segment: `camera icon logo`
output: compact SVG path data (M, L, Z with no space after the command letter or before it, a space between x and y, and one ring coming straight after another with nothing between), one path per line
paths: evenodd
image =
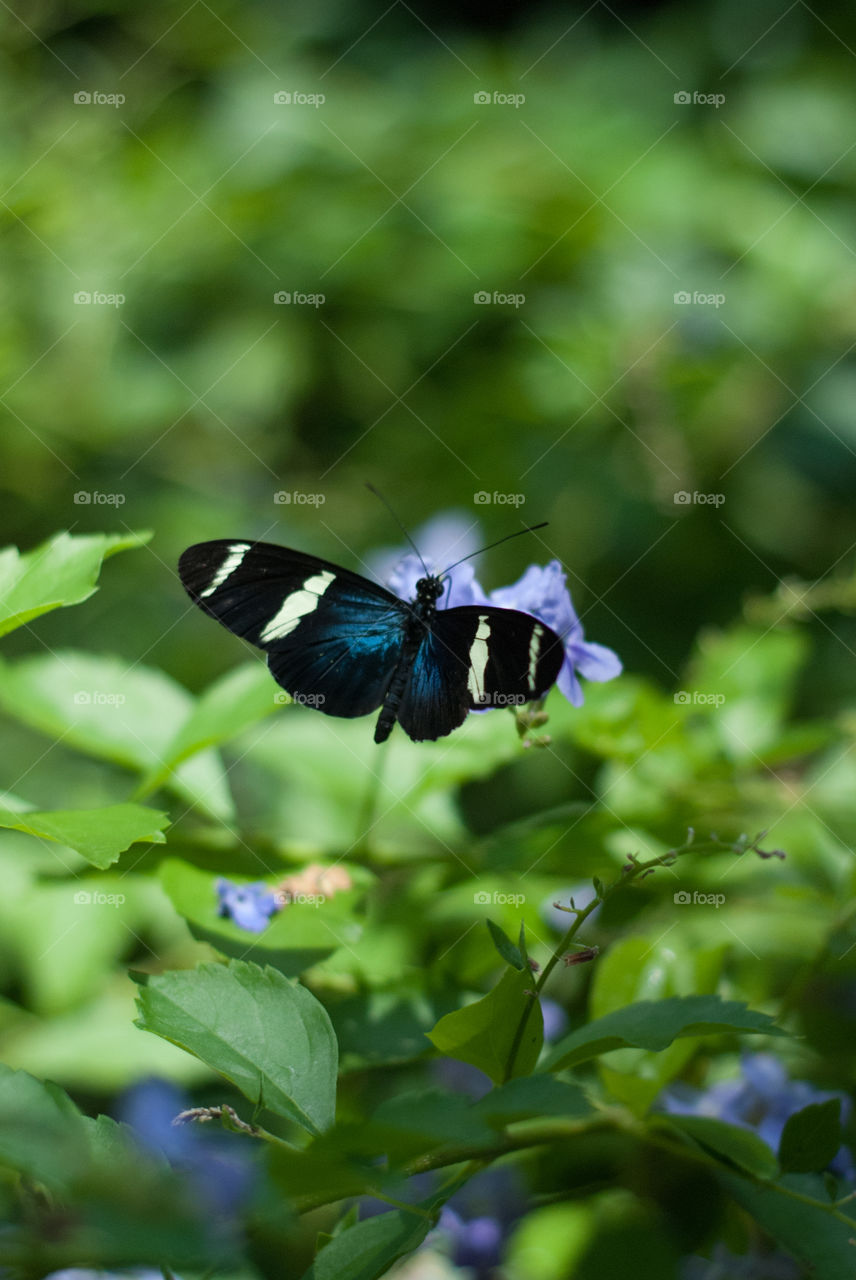
M92 303L92 296L91 292L85 291L78 291L73 296L73 302L78 305L87 305Z
M686 91L677 91L673 97L674 103L678 105L688 105L691 101L691 94Z
M74 903L77 905L89 905L92 901L92 896L91 892L84 890L80 890L74 893Z
M292 500L292 494L288 491L278 491L274 496L274 503L277 505L283 505L290 504Z
M674 703L678 705L688 705L692 700L690 692L681 690L674 693Z
M277 105L287 105L291 103L292 94L288 91L278 91L273 94L273 102Z
M692 297L688 291L678 291L673 296L673 300L676 305L687 305L691 303Z
M692 494L688 491L676 491L673 496L674 503L680 505L689 505L692 501Z
M73 703L76 705L90 705L92 701L92 696L90 692L86 690L78 690L73 697Z
M85 91L77 91L73 96L73 100L75 104L80 105L91 104L92 100L92 96L91 92Z
M492 301L491 294L486 291L479 291L474 294L473 299L475 304L483 305L488 304Z
M491 894L486 891L479 891L474 894L473 900L475 905L489 905L491 902Z
M291 293L288 291L280 291L274 294L274 303L278 305L285 305L291 303Z
M474 105L483 105L490 104L491 100L491 94L486 91L478 91L473 94Z
M491 495L486 491L476 491L473 496L473 500L475 504L482 505L490 503L491 499Z
M674 903L678 905L685 905L690 904L692 900L692 896L689 891L677 891L673 896Z

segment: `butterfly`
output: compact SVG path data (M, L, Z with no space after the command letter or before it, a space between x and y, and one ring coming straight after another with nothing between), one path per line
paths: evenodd
M445 590L443 578L428 572L416 584L415 599L408 602L366 578L318 557L265 542L217 540L195 544L182 553L179 563L180 580L194 603L233 632L266 652L268 665L275 680L295 699L333 716L352 718L380 709L373 740L383 743L397 721L414 741L437 740L461 725L471 709L521 705L545 694L557 678L564 656L561 638L536 617L514 610L476 604L439 610L436 603Z

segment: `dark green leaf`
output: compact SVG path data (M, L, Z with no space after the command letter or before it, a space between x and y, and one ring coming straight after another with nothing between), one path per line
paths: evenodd
M841 1145L841 1100L834 1098L820 1103L810 1104L790 1117L785 1124L779 1147L779 1161L784 1172L804 1173L819 1172L828 1166L836 1155Z
M671 1115L667 1117L657 1116L655 1123L677 1130L688 1135L699 1144L761 1180L775 1178L779 1172L779 1164L774 1154L766 1143L754 1132L710 1117Z
M834 1217L827 1199L822 1179L813 1175L786 1174L779 1182L760 1183L720 1168L717 1178L738 1203L791 1254L804 1263L813 1280L853 1280L855 1247L852 1242L856 1235L856 1221L851 1213L844 1222ZM805 1196L817 1200L817 1205L806 1203Z
M493 1090L473 1106L474 1113L484 1117L490 1124L500 1127L519 1120L542 1116L582 1116L591 1114L593 1108L582 1089L576 1084L557 1080L551 1076L540 1074L513 1079Z
M524 970L527 966L521 949L511 942L504 930L488 918L486 924L496 948L502 958L510 965L518 970ZM521 922L521 939L523 927Z
M294 1121L313 1134L333 1124L337 1069L337 1046L327 1012L310 992L272 968L234 960L227 965L209 964L194 970L172 972L146 978L136 998L140 1014L137 1025L179 1045L228 1078L249 1100Z
M394 1210L360 1222L338 1235L319 1252L309 1270L304 1273L302 1280L373 1280L386 1274L395 1261L416 1249L421 1244L432 1225L431 1219L416 1213Z
M697 995L653 1001L641 1001L610 1013L567 1035L554 1046L541 1069L552 1071L561 1070L618 1048L637 1047L652 1050L663 1050L677 1038L731 1032L785 1035L769 1015L750 1010L743 1002L725 1001L715 995Z

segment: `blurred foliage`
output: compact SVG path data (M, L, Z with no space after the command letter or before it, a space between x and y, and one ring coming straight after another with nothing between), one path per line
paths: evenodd
M2 562L0 1036L3 1061L70 1090L84 1112L115 1111L117 1093L148 1072L193 1084L195 1100L241 1102L205 1065L135 1026L128 970L184 970L218 955L300 974L327 1010L341 1050L340 1123L360 1125L386 1100L432 1078L426 1032L497 987L499 958L484 927L486 893L494 920L513 940L523 919L531 955L542 965L559 939L539 905L591 880L619 877L629 855L661 858L692 829L728 842L763 831L786 860L687 856L606 900L583 940L602 951L596 965L557 969L549 990L578 1026L637 1002L717 994L778 1016L794 1039L772 1041L794 1074L851 1091L856 1084L856 255L853 252L855 17L834 7L715 1L697 9L542 8L507 13L503 32L483 30L465 9L39 3L26 13L3 12L0 541L28 553L64 528L121 541L87 541L47 584L38 560ZM529 561L564 564L588 637L614 647L627 674L596 687L578 711L553 694L548 704L552 745L523 753L506 715L474 716L452 739L418 746L396 731L379 768L369 726L278 705L266 671L242 663L234 641L190 608L174 570L189 542L224 536L270 538L360 569L372 550L397 540L385 509L362 487L370 479L412 530L440 508L456 508L479 520L487 543L525 520L550 527L488 555L478 571L487 588L512 581ZM635 1044L583 1068L583 1083L631 1119L607 1133L597 1128L525 1158L542 1201L515 1232L507 1264L519 1280L607 1274L632 1247L639 1276L676 1275L677 1258L764 1228L796 1256L795 1231L827 1248L827 1278L839 1264L840 1240L757 1189L734 1147L720 1162L634 1126L661 1087L679 1075L696 1081L734 1071L736 1038L683 1036L662 1051ZM282 875L310 860L345 861L354 883L329 916L282 917L257 941L215 916L216 875ZM299 1271L310 1266L316 1232L334 1231L330 1208L318 1209L301 1235L257 1204L249 1275L275 1275L286 1239ZM62 1174L65 1191L109 1206L109 1230L130 1220L110 1162L122 1162L121 1140L85 1129L108 1163ZM189 1241L185 1208L151 1172L122 1262L139 1259L147 1223L162 1215L160 1238ZM16 1260L36 1280L50 1265L86 1260L85 1245ZM57 824L70 811L134 810L106 830ZM79 1115L49 1092L31 1096L37 1128L43 1106L77 1134ZM306 1166L274 1165L274 1184L313 1192ZM14 1217L22 1188L0 1185L3 1216ZM35 564L23 604L8 584ZM524 103L477 102L474 94L521 94ZM474 502L474 494L522 495L523 503ZM169 811L166 846L146 842Z

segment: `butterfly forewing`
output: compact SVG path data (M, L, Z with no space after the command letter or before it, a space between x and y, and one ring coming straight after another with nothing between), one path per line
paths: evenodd
M179 572L186 590L197 605L235 633L266 651L270 670L279 684L297 699L328 714L345 717L364 715L380 706L400 654L408 610L404 602L373 582L320 558L267 543L218 541L193 545L180 557Z

